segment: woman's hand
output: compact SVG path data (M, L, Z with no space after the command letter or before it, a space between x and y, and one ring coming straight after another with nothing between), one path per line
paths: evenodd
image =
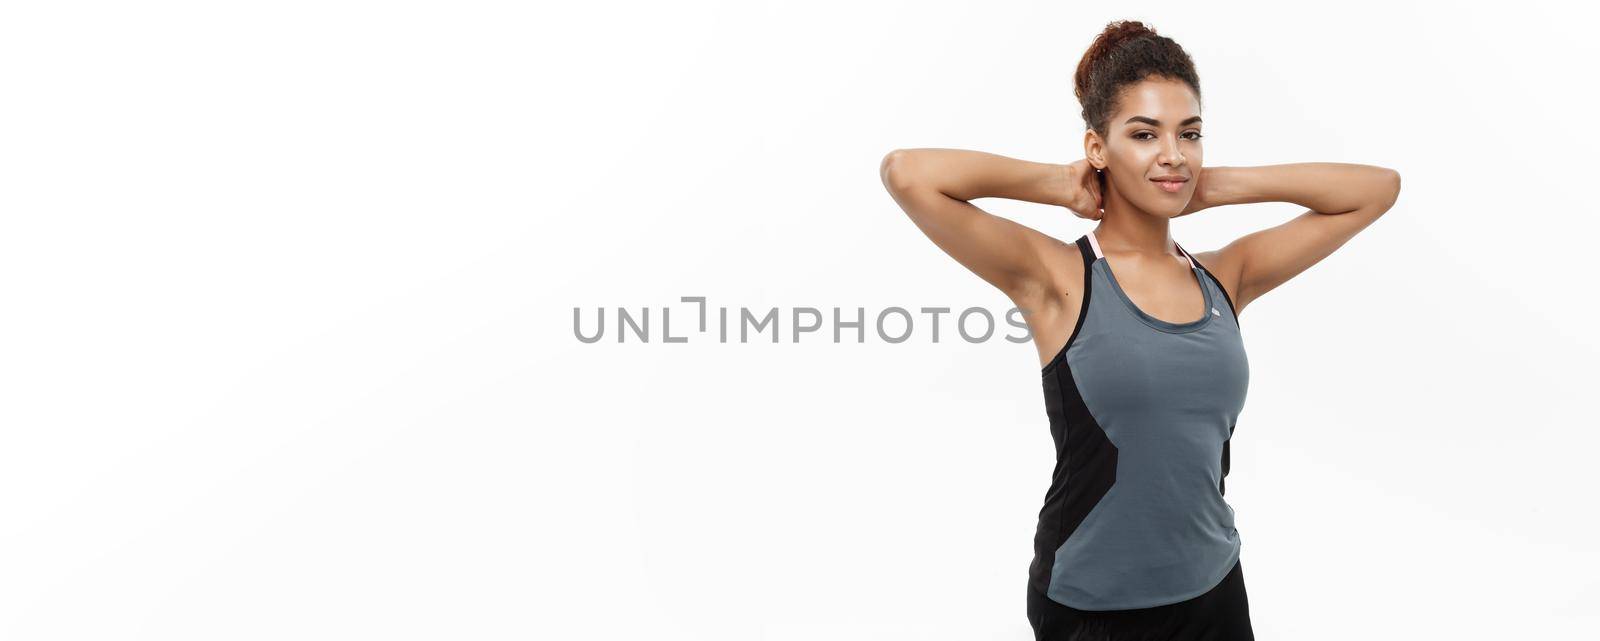
M1065 184L1067 193L1063 195L1061 204L1079 217L1091 220L1100 220L1104 214L1102 195L1097 170L1085 159L1081 159L1065 166L1066 178Z

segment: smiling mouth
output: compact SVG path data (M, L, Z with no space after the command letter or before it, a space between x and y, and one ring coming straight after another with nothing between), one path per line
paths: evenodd
M1165 180L1155 180L1156 185L1166 193L1177 193L1183 189L1187 181Z

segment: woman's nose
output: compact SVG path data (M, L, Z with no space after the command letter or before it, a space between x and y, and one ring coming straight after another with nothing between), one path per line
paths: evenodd
M1163 152L1159 160L1162 164L1176 166L1183 164L1186 160L1183 155L1176 141L1169 141L1164 147Z

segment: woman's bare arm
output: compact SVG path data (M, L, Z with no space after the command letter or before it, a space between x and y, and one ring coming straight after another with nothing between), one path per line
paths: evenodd
M978 151L931 149L896 149L885 156L880 165L880 176L889 193L918 227L943 251L1020 304L1035 302L1054 290L1043 256L1058 241L1028 226L988 213L966 201L982 197L997 197L1064 206L1082 196L1074 191L1077 167L1026 161Z
M1392 169L1368 165L1318 162L1249 167L1204 167L1196 193L1185 213L1222 205L1261 202L1291 202L1309 210L1283 224L1245 235L1218 250L1193 255L1232 289L1236 311L1327 257L1391 208L1398 198L1401 183L1399 173Z

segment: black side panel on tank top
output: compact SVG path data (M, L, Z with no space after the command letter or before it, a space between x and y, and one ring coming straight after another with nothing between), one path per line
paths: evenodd
M1076 384L1064 355L1082 328L1091 295L1090 286L1094 253L1084 237L1076 241L1084 261L1084 284L1079 318L1066 344L1043 371L1043 389L1056 455L1051 484L1040 513L1034 543L1035 552L1030 569L1029 583L1042 593L1048 589L1056 552L1112 486L1116 480L1117 449L1090 413Z

